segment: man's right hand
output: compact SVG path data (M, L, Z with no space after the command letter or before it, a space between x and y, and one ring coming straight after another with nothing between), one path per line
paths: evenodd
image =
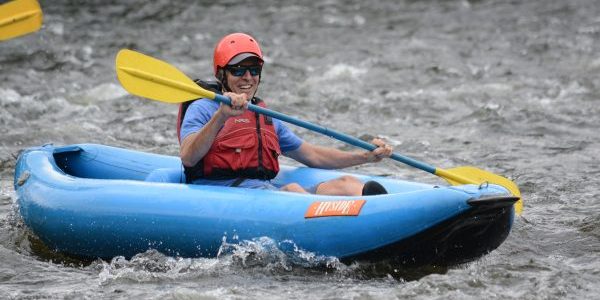
M238 116L244 113L248 106L248 98L245 93L239 94L234 93L230 92L227 92L223 95L231 99L231 105L228 105L221 103L218 112L222 115L227 118L234 116Z

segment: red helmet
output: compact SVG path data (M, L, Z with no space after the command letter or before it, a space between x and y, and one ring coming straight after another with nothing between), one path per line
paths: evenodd
M223 68L236 56L243 53L247 53L249 55L241 56L240 57L239 61L252 56L256 57L263 61L263 57L262 52L258 43L254 38L249 35L242 33L233 33L226 36L219 41L215 47L213 59L215 77L220 67Z

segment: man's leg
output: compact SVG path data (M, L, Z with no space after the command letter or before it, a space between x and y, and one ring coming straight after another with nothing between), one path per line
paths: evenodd
M359 179L353 176L346 175L341 177L328 181L322 183L318 186L316 190L316 194L327 195L356 196L362 195L362 189L364 185Z
M326 181L318 185L315 190L315 194L327 195L331 195L352 196L361 195L364 184L360 180L355 177L346 175L332 180ZM300 193L310 193L296 183L292 183L282 187L280 190L284 191Z
M345 175L341 177L318 184L314 189L315 194L326 195L352 196L369 195L374 195L387 194L386 190L382 185L375 181L369 181L364 183L354 176ZM313 192L313 191L309 192L298 184L296 183L291 183L281 188L282 191L301 193L307 194Z
M281 189L279 190L284 191L291 192L308 194L308 192L298 184L296 183L292 183L281 187Z

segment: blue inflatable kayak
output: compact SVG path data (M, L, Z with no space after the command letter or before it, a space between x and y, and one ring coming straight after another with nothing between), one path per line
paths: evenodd
M384 195L353 197L300 194L278 191L184 184L180 158L93 144L80 144L60 147L49 145L27 149L20 154L16 167L14 184L18 199L20 213L25 223L50 249L77 257L94 258L129 257L149 249L155 249L168 255L187 257L216 257L225 237L235 235L238 241L267 237L277 242L292 242L301 249L320 255L339 257L342 261L370 261L389 260L405 264L418 265L433 263L447 265L472 260L498 247L509 234L514 216L513 204L517 199L501 186L491 185L437 186L388 178L351 174L365 181L376 180L390 192ZM279 186L292 182L307 186L350 173L301 167L282 166L281 173L272 181Z

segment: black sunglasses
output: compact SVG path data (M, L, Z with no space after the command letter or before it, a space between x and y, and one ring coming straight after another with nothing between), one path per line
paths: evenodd
M231 74L232 75L236 77L240 77L244 75L248 70L252 76L256 76L260 75L262 70L262 66L227 66L227 68L226 68Z

